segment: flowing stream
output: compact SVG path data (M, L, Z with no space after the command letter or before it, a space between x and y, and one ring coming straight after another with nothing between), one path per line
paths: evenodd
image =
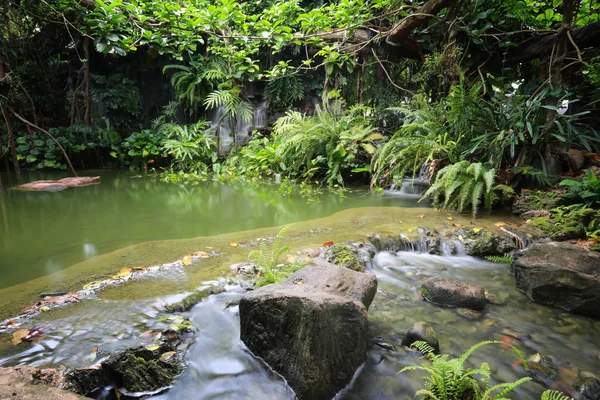
M143 335L164 313L162 305L180 300L195 289L229 272L231 264L245 260L250 249L245 242L277 233L275 226L298 220L285 239L295 250L319 246L329 240L341 241L364 239L368 233L415 232L424 222L439 227L471 223L469 218L455 215L451 223L445 214L394 198L350 194L344 201L329 195L319 196L320 201L307 204L305 198L283 197L273 188L256 188L231 185L165 186L157 182L120 175L107 175L102 185L56 193L5 192L4 202L10 212L4 223L9 229L0 248L2 284L7 286L1 299L10 304L17 292L31 286L38 291L35 281L24 281L21 269L28 268L46 283L83 274L87 280L94 271L114 271L139 259L155 262L178 257L192 250L213 249L220 255L191 266L150 276L101 291L97 297L38 315L25 323L24 327L41 329L46 337L36 343L13 346L10 333L0 333L0 367L23 364L41 367L63 365L80 368L100 361L111 352L144 343ZM600 370L600 321L568 314L560 310L538 305L516 290L509 266L462 255L459 246L449 244L460 254L436 256L417 251L379 252L367 272L376 274L380 287L369 312L372 341L365 364L341 399L411 399L423 383L421 372L396 374L402 367L422 363L420 355L399 345L406 331L416 321L427 321L437 330L442 352L456 357L481 340L500 340L517 346L528 359L538 353L555 357L559 378L555 386L577 396L570 387L580 377L597 375ZM169 390L151 397L159 399L293 399L293 394L283 379L246 351L239 339L238 307L228 305L243 293L239 287L229 287L227 293L213 296L187 313L196 329L196 338L186 355L188 367ZM460 316L455 310L436 306L421 300L418 290L423 280L433 275L483 284L500 305L488 304L482 318L473 321ZM513 381L527 375L514 353L501 346L486 346L470 357L474 366L489 362L495 382ZM532 381L518 388L514 399L538 399L545 387ZM44 268L52 259L63 275L44 277ZM500 215L476 221L483 227L492 227ZM96 251L85 253L86 244L92 244ZM387 206L344 209L359 206Z

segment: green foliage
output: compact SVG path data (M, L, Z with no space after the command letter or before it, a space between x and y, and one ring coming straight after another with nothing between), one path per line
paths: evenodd
M384 185L393 181L401 181L411 169L414 177L422 165L430 161L443 162L451 158L451 153L456 143L448 134L442 119L443 107L430 105L421 96L412 100L411 107L402 107L389 109L400 114L404 120L402 127L384 144L380 147L373 158L372 165L373 176L372 183L379 185Z
M136 127L138 124L137 120L140 116L142 99L138 87L135 82L118 73L106 76L100 75L91 75L90 97L93 102L100 105L106 109L104 117L109 119L118 131L126 131Z
M496 170L493 168L489 168L480 163L470 163L467 161L462 161L442 168L437 174L434 182L424 195L423 198L432 197L434 205L457 210L461 213L466 207L471 207L473 217L476 217L482 201L485 210L491 210L493 204L504 196L509 197L514 194L513 189L507 185L495 184L496 176Z
M566 396L562 393L555 390L545 390L542 395L541 400L574 400L573 398Z
M568 187L568 191L562 198L569 200L574 203L581 203L588 207L597 209L600 208L600 179L592 169L586 171L582 180L575 180L569 179L561 181L559 185Z
M295 111L289 111L285 116L278 119L275 124L273 130L277 149L276 154L283 170L292 177L302 177L309 180L323 178L328 186L344 183L344 176L352 172L361 172L369 170L370 157L376 152L376 143L383 138L370 123L370 119L366 115L368 109L364 107L354 107L345 112L341 112L335 105L330 105L325 102L322 107L317 106L315 114L311 116L307 116Z
M485 256L484 258L489 261L493 262L500 263L510 264L512 261L512 257L510 254L506 253L504 255L500 256Z
M273 174L281 172L281 168L277 159L275 143L267 137L265 137L255 132L251 140L247 145L242 147L237 151L230 154L227 159L226 164L227 170L245 177L272 177Z
M164 123L159 125L158 132L166 138L162 145L162 152L169 154L173 157L172 167L183 171L192 172L205 169L207 162L216 160L216 150L213 136L206 131L209 126L208 122L201 120L194 124L188 125L182 125L174 123Z
M436 355L433 348L425 342L417 341L411 345L423 352L430 361L422 363L421 366L411 366L403 368L399 373L415 370L423 371L428 374L425 378L425 388L416 392L416 396L426 400L453 400L462 399L485 400L502 399L520 385L532 379L528 377L522 378L514 382L491 385L491 372L489 364L484 361L479 368L473 369L466 367L465 363L472 353L484 346L492 344L505 344L500 341L484 341L474 345L458 358L454 359L448 359L448 355ZM527 369L527 363L522 354L516 347L509 345L523 363Z
M289 246L283 246L283 240L286 233L291 226L290 224L281 229L274 239L271 249L268 248L266 240L260 242L259 249L251 251L248 256L249 260L254 261L260 269L261 276L255 285L258 287L279 282L286 278L302 266L298 263L288 266L279 262L280 257L292 248Z
M304 87L302 83L302 79L297 75L288 75L286 76L276 78L269 81L265 90L265 98L271 106L278 107L287 107L304 98Z
M134 168L145 168L148 164L152 164L158 161L157 159L164 157L163 150L163 145L165 140L165 136L154 129L146 129L138 132L134 132L128 137L123 140L120 144L112 146L111 156L117 160L120 164Z
M26 133L22 133L18 134L15 140L16 144L17 157L21 165L25 168L34 170L39 169L56 169L65 170L67 166L62 152L55 142L42 132L35 131L30 134ZM55 128L50 128L49 131L69 154L75 154L95 149L107 150L111 145L111 137L107 137L104 131L81 126L75 126L70 131L67 127ZM8 151L7 144L3 143L2 153ZM116 141L121 140L117 137L112 139Z

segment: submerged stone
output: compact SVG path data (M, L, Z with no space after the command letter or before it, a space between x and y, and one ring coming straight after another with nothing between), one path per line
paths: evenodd
M458 308L456 311L459 315L467 319L472 320L477 320L481 318L483 314L479 311L474 310L466 308Z
M487 300L485 296L485 289L481 285L454 280L441 277L432 277L423 282L421 289L421 293L426 300L436 304L449 307L466 308L476 310L480 310L485 307Z
M0 368L0 399L38 400L41 399L64 400L83 400L85 398L74 393L54 387L58 382L54 379L59 377L55 369L41 369L25 366L14 366L16 367Z
M205 288L185 297L184 299L176 303L166 306L165 310L169 312L185 312L191 310L194 306L202 301L211 295L218 294L223 292L226 290L222 287L218 286L210 286L207 288Z
M600 318L600 254L566 243L536 243L521 251L516 254L511 269L515 276L517 288L525 293L533 301L561 308L567 311L593 317Z
M240 302L241 339L251 351L284 377L299 399L328 400L332 398L349 383L358 367L365 361L368 342L368 325L367 310L375 295L377 288L377 281L374 275L361 273L333 265L312 265L299 270L283 282L266 286L244 296Z
M435 353L439 353L440 349L439 346L439 342L437 334L433 327L427 323L422 321L416 322L410 327L402 341L402 345L409 347L417 341L423 341L429 344L433 348Z

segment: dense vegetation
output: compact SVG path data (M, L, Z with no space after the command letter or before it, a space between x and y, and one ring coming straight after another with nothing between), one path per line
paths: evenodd
M442 206L473 211L490 208L523 186L555 186L564 174L575 175L598 161L597 111L600 79L600 4L590 0L490 0L476 1L434 0L414 2L346 0L318 2L300 1L233 2L228 0L151 1L107 0L52 1L2 0L0 23L0 102L4 123L0 128L2 156L8 169L73 168L118 167L157 171L165 180L235 177L292 179L337 187L356 181L382 187L417 174L434 181L429 193ZM598 187L582 190L570 179L568 198L579 195L583 203L597 203ZM258 124L255 110L259 102L269 103L268 124ZM250 126L260 127L249 138L243 130ZM230 130L231 143L223 143L223 132ZM592 169L583 182L591 182Z

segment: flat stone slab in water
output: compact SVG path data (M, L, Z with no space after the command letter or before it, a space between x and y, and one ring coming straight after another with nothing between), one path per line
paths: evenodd
M86 186L100 183L100 176L95 176L91 177L75 177L65 178L58 180L41 180L28 183L19 186L20 189L32 191L50 191L48 192L60 191L72 187Z

